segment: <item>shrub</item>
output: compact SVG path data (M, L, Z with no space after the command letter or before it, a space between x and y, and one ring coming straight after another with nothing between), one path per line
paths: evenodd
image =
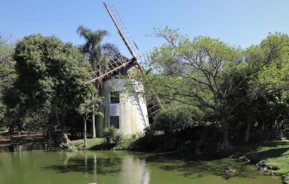
M112 142L115 144L119 144L121 141L123 136L121 135L123 134L118 133L117 131L114 136L112 138Z
M117 144L115 148L117 149L124 150L131 150L135 141L139 139L139 136L137 134L133 134L131 135L123 136L121 141Z
M153 125L152 129L157 130L163 130L166 132L172 132L177 130L181 130L194 126L197 122L201 120L203 115L202 114L199 109L186 106L175 106L161 111L156 118L156 122Z
M155 132L152 128L148 126L148 128L147 126L144 130L144 135L147 136L152 136L156 133Z
M73 152L77 151L77 147L72 143L61 143L60 146L60 148L64 149L68 151Z
M103 135L105 139L106 143L111 144L117 144L121 141L123 137L122 134L118 133L115 128L114 126L110 126L110 127L105 128Z

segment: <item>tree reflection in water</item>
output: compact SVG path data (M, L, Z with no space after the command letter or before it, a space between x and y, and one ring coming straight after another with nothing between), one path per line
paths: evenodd
M141 184L149 184L150 178L149 171L144 158L139 158L135 155L129 154L126 152L100 152L85 151L81 152L66 152L65 155L66 155L62 165L53 165L44 169L52 169L62 173L75 172L83 172L85 178L90 177L88 176L93 175L93 182L97 183L98 177L101 177L101 175L114 175L118 177L119 183L130 184L140 183Z

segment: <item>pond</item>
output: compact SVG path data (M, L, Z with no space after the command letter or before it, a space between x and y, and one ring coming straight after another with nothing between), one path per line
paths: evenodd
M265 176L263 173L256 172L256 167L231 159L208 160L202 159L191 161L185 161L177 158L169 154L149 154L120 151L79 151L74 153L62 152L48 152L41 150L36 150L32 151L12 152L4 152L0 153L0 184L87 184L91 183L104 184L198 184L209 184L213 183L220 184L282 184L280 177ZM236 171L235 175L229 177L223 173L224 168L230 164Z

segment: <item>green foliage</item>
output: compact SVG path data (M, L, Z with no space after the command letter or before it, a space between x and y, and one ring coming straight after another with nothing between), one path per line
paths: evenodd
M25 37L16 44L15 51L13 57L16 62L15 68L18 75L14 84L10 89L6 96L6 103L9 107L10 111L8 117L10 126L15 126L24 128L33 124L45 131L55 131L59 130L66 131L66 126L70 125L70 119L74 114L75 120L78 115L77 110L82 103L87 99L91 92L91 85L85 86L82 84L90 79L90 70L89 63L76 47L69 43L64 43L59 39L53 36L49 37L45 37L39 34Z
M91 67L93 71L101 71L105 70L109 67L108 62L111 56L115 56L119 54L119 52L118 48L114 45L110 43L104 43L102 44L104 37L109 35L108 31L104 30L99 30L93 31L90 29L83 26L79 26L77 30L78 34L85 39L85 43L80 47L81 52L88 56Z
M79 26L77 30L78 34L85 39L85 43L78 49L88 58L93 74L92 73L92 77L103 74L103 72L108 70L112 66L108 64L110 60L117 55L119 55L119 51L117 47L110 43L102 43L105 36L109 35L108 31L104 30L99 30L93 31L90 29L83 26ZM88 113L92 112L92 116L94 117L98 108L98 103L101 100L94 96L91 98L85 100L85 101L78 110L82 115L85 115L85 119L88 119ZM95 122L93 117L93 129L93 137L95 137ZM100 84L95 85L100 89ZM98 94L97 92L91 92L94 94ZM96 82L102 83L102 80Z
M29 97L29 101L32 99L37 101L40 106L46 104L50 106L53 102L56 106L58 102L63 102L68 104L75 102L82 98L81 94L87 90L82 86L83 82L90 78L89 69L86 64L85 59L71 43L64 44L58 38L52 37L44 37L40 35L33 35L25 38L16 44L14 58L16 61L16 69L19 75L16 82L16 87L19 88L25 97ZM28 101L28 98L23 99ZM28 104L30 103L26 102L24 103Z
M134 148L135 143L143 136L140 136L136 134L132 134L132 135L123 136L116 146L114 148L118 150L133 150Z
M61 148L70 152L76 152L77 151L77 147L72 143L63 143L60 145L60 149Z
M16 76L16 74L14 69L14 65L15 63L12 58L13 50L13 46L7 43L7 41L3 39L3 38L0 34L0 88L6 88L10 86L13 82Z
M3 124L1 125L5 124L3 120L7 109L7 107L3 101L3 96L7 88L11 87L11 86L15 79L16 75L16 73L14 69L14 65L15 63L12 58L13 50L13 46L7 43L7 41L0 35L0 125Z
M103 145L105 142L106 141L102 138L94 138L90 139L87 139L87 145L86 149L96 149L96 147ZM84 144L83 140L72 140L71 143L75 145L78 150L80 150L84 149Z
M144 136L149 137L153 136L155 134L155 130L152 130L154 129L150 126L149 126L145 128L144 131Z
M153 129L162 130L164 130L168 132L172 132L178 130L182 130L187 128L192 127L198 123L196 122L202 121L202 112L198 109L193 107L181 105L176 105L178 104L174 103L175 106L171 106L161 111L156 118L156 122L154 124ZM150 134L150 131L145 133Z
M170 105L174 102L185 104L196 109L200 109L203 115L194 119L199 121L203 120L213 122L219 122L224 134L225 147L229 147L229 136L228 132L231 122L230 118L236 115L246 116L253 113L238 113L243 109L254 106L256 99L263 99L268 100L274 96L288 90L288 68L289 54L288 46L289 40L287 35L279 33L271 34L258 45L249 47L247 50L232 46L219 40L208 37L200 36L190 39L186 36L180 34L178 30L172 30L167 27L163 29L155 29L154 36L164 38L168 43L168 45L155 50L146 64L150 72L145 81L146 91L157 93L160 97L166 108L170 109ZM177 112L172 111L167 113L163 112L159 115L164 125L163 129L182 129L192 122L189 113ZM255 108L251 108L255 112L260 112ZM165 124L165 119L172 120ZM247 116L246 122L250 119ZM178 121L183 118L185 121Z
M116 144L120 143L121 139L122 141L123 135L120 133L118 133L114 126L110 126L110 127L105 128L103 135L105 139L106 143L111 144Z
M101 116L103 116L104 115L100 112L98 112L99 106L99 104L102 100L103 99L96 94L98 93L95 87L91 87L90 89L91 91L85 98L83 103L81 103L77 110L81 115L85 115L86 117L84 118L88 119L88 114L91 114L94 110L96 115L97 114Z
M218 39L202 36L198 36L191 39L185 35L181 35L179 31L167 28L162 29L155 29L153 36L164 38L168 42L167 46L154 50L146 64L146 76L135 73L132 81L136 84L135 78L144 85L146 96L153 94L159 96L165 108L158 114L153 126L145 129L145 137L134 137L124 138L112 127L108 127L104 132L106 142L124 148L132 147L133 142L143 141L144 145L149 145L156 130L165 130L165 132L172 132L200 125L200 122L217 122L224 133L223 137L228 139L230 130L234 126L242 129L246 126L254 123L254 129L281 131L287 128L289 120L289 90L288 86L289 52L289 36L281 33L271 33L257 45L253 45L246 49L235 47ZM99 105L102 99L98 96L99 92L94 84L82 85L92 77L90 76L98 75L97 71L102 71L110 68L108 62L112 59L119 56L119 50L111 43L102 43L108 32L104 30L93 31L80 25L77 31L80 36L85 39L85 43L78 49L70 43L64 43L54 36L46 37L38 34L25 37L16 44L15 48L8 44L0 35L0 124L8 127L11 129L51 132L60 131L82 132L83 128L79 121L90 119L93 114L98 114ZM135 91L135 85L128 87L129 92Z
M288 174L289 168L287 154L288 154L289 142L287 141L271 141L269 142L265 142L254 146L245 156L246 157L251 160L259 163L256 165L263 166L267 166L268 168L272 168L272 170L275 170L274 173L281 176L281 175Z

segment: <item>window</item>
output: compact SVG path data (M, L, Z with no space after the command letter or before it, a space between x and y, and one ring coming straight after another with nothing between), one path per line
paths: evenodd
M113 126L117 129L119 129L119 116L111 116L110 119L110 126Z
M116 92L111 92L110 95L110 103L114 104L115 103L119 103L120 101L120 96L119 91L114 91Z

